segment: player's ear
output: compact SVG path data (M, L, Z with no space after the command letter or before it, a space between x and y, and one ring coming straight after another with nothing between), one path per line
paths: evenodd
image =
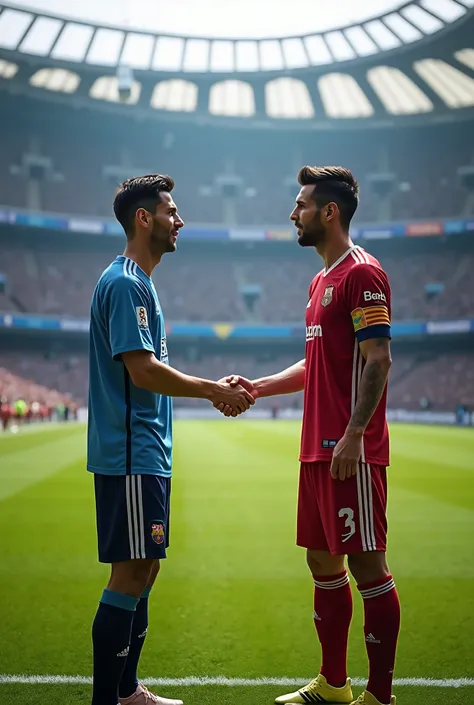
M143 208L139 208L136 212L136 217L139 223L142 227L148 227L150 214Z
M336 203L332 202L331 202L327 204L326 209L326 220L330 221L334 218L337 212L338 208Z

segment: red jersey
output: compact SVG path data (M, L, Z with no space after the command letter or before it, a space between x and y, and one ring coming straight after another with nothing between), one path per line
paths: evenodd
M365 364L358 343L374 337L390 337L391 295L388 279L379 262L359 246L353 246L329 268L318 273L311 284L306 314L306 355L304 405L300 462L330 461L335 446L344 434L355 406L359 384ZM364 433L362 461L384 466L389 465L389 438L386 415L387 387Z

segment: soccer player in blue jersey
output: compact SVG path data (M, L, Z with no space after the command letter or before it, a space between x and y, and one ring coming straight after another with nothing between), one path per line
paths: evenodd
M174 184L170 176L154 174L130 179L122 185L114 200L114 211L126 234L127 244L123 255L116 258L101 276L94 292L91 308L90 344L90 377L87 469L94 474L96 501L99 561L111 564L111 576L102 596L92 629L94 673L92 705L182 705L182 701L165 699L149 692L137 679L137 667L148 627L148 598L169 544L172 432L172 396L209 399L216 407L225 403L236 414L246 411L255 400L243 387L189 376L169 366L165 328L161 306L150 275L164 254L174 252L179 231L184 224L171 195Z

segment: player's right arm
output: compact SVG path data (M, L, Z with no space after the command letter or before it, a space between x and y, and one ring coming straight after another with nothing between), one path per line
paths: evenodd
M253 380L252 381L237 375L233 375L226 378L226 381L232 385L241 384L255 396L262 397L268 397L294 393L304 390L305 376L305 359L303 359L282 371L273 375Z
M133 277L124 277L111 282L104 296L103 306L112 356L116 360L121 360L126 367L134 385L152 392L169 396L189 397L208 399L214 404L224 403L231 406L235 412L240 413L248 409L254 402L253 396L240 385L233 387L225 383L189 376L159 361L157 357L148 322L151 318L154 304L146 287Z
M254 400L250 393L245 390L241 384L233 387L228 384L191 376L183 373L176 369L160 362L152 352L137 350L120 354L135 386L155 393L173 397L201 398L210 400L214 405L222 403L230 406L239 413L249 409Z
M267 397L295 393L303 390L305 381L305 359L302 359L293 365L276 374L258 379L252 381L253 386L259 397Z

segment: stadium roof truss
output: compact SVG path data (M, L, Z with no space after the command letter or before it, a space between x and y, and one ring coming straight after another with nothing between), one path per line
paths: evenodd
M361 23L308 36L258 39L237 39L172 36L96 25L81 21L63 19L24 9L0 6L0 87L23 84L23 89L80 97L98 104L124 103L156 115L158 111L183 116L198 113L209 118L251 120L266 118L279 123L317 124L356 121L360 124L413 116L439 115L474 107L474 0L420 0L403 3L398 9ZM127 100L121 99L116 70L125 64L135 71ZM442 33L459 26L458 32Z

